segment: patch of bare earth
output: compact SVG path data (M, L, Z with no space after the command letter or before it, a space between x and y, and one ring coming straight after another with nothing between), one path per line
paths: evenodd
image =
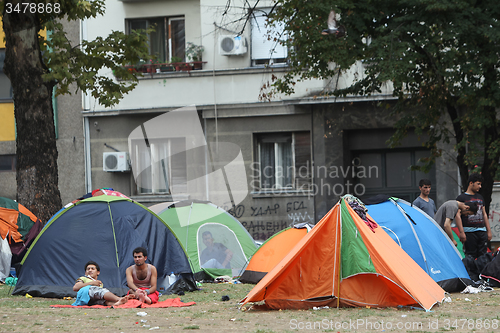
M306 331L329 332L500 332L500 295L499 290L477 294L465 294L455 293L450 295L451 301L434 307L430 312L405 308L400 309L390 308L385 309L371 308L332 308L300 311L296 310L263 311L252 309L242 311L237 303L254 286L248 285L214 284L205 284L202 290L179 297L185 302L195 301L196 305L179 308L147 309L100 309L50 308L50 304L71 304L72 301L14 296L3 297L0 301L0 332L90 332L95 331L118 332L172 331L177 332L195 331L206 332L289 332ZM220 299L224 295L230 296L230 301L224 302ZM178 296L161 296L161 300ZM137 312L147 312L146 316L139 316Z

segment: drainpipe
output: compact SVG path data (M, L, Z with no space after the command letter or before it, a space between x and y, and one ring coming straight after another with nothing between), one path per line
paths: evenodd
M89 119L88 117L84 117L83 127L84 137L84 152L85 174L85 183L86 193L88 193L92 191L92 187L91 166L90 143L90 134Z
M91 165L90 142L90 133L89 118L84 115L83 122L84 146L84 153L85 175L85 185L86 193L92 192L92 184ZM82 45L82 41L87 39L87 20L81 20L80 37L80 45ZM82 91L82 107L83 111L88 111L90 108L90 99L89 95Z
M205 147L205 182L206 200L210 202L209 187L209 177L208 172L209 174L209 158L208 153L209 145L208 147L207 128L207 121L205 116L204 119L204 127Z

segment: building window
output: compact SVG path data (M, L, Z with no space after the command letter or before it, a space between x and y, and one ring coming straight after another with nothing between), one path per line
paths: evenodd
M352 156L353 178L355 184L361 184L364 194L360 198L365 199L378 194L385 194L403 199L407 201L412 202L420 193L418 185L419 181L424 178L430 179L433 185L430 195L435 201L436 197L436 173L434 165L428 174L420 171L413 171L410 169L412 165L421 165L418 161L421 158L430 156L430 152L426 150L411 148L405 148L403 149L379 150L355 151L351 152Z
M16 155L12 155L14 154L10 155L0 155L0 172L7 171L16 171L16 162L17 160Z
M140 29L146 29L154 27L155 31L149 34L149 51L151 55L155 57L158 61L163 63L170 62L174 57L179 58L185 61L185 22L183 17L157 17L153 18L133 19L126 20L127 32Z
M12 87L9 79L3 71L5 58L5 49L0 49L0 100L7 100L11 101L13 96L12 89Z
M185 149L186 143L183 137L178 139L152 139L148 141L149 147L145 145L143 140L132 142L132 161L134 161L134 169L142 171L136 177L136 188L137 194L170 194L185 193L187 186L187 169Z
M278 40L285 40L286 38L284 31L284 23L273 27L267 26L267 16L270 11L270 8L263 8L254 11L251 23L251 49L252 65L256 66L280 64L286 64L288 54L286 47L280 44ZM269 41L268 34L273 37ZM278 38L276 41L274 37Z
M259 188L261 190L308 190L311 183L311 160L310 137L309 132L297 132L293 133L256 134L256 146L257 166L256 170Z

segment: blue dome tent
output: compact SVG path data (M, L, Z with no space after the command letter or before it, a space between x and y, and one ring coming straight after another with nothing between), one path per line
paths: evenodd
M369 214L423 270L429 274L445 291L451 292L460 291L472 283L463 263L460 254L444 231L433 218L429 216L417 207L413 207L410 203L401 199L378 196L364 200Z

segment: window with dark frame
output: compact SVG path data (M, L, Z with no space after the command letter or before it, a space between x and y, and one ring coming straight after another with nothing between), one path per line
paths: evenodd
M156 30L149 34L149 53L153 56L161 63L170 62L174 57L179 58L185 61L185 22L184 17L152 17L154 18L127 19L126 22L127 32L129 33L134 30L153 28Z
M386 149L359 151L355 151L351 152L353 159L354 174L357 176L353 179L355 184L362 184L365 191L364 195L359 198L363 199L368 198L377 194L385 194L403 199L407 201L412 202L420 193L418 185L419 180L425 178L430 179L433 185L430 196L435 199L436 193L436 170L434 165L428 174L420 171L414 171L410 169L410 165L419 165L418 159L429 156L430 152L427 150L412 148L406 148L404 149L394 149L390 150Z
M16 155L12 154L8 154L10 155L0 155L0 172L12 171L16 171L16 167L17 159Z
M265 133L255 134L256 148L256 154L258 165L258 176L260 190L309 190L311 183L311 157L310 136L310 132L288 132L286 133Z
M136 190L137 194L162 194L185 193L187 190L187 166L185 150L186 143L184 138L172 139L149 139L149 147L144 145L144 141L132 142L131 160L136 161L133 167L143 171L136 177Z
M11 84L9 79L3 71L5 58L5 49L0 49L0 100L7 100L11 101L13 97L13 92Z

